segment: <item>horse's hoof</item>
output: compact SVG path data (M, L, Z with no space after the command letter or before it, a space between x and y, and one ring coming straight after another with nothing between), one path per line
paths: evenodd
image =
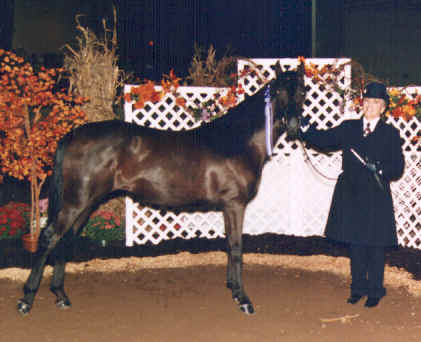
M56 307L60 308L58 309L66 310L70 308L71 308L71 304L69 300L67 299L60 299L62 300L57 300L56 303Z
M240 304L239 306L241 311L248 315L252 315L256 313L255 312L253 305L249 303L245 304Z
M23 300L19 300L18 304L17 305L17 310L22 316L26 316L30 311L31 310L31 306Z

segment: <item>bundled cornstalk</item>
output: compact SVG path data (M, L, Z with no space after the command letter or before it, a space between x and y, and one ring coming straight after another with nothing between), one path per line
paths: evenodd
M229 48L219 60L216 57L216 51L212 44L209 48L208 48L207 55L204 50L197 45L195 45L194 50L195 51L189 70L188 69L189 75L186 77L187 85L196 86L223 87L230 87L237 84L237 78L242 71L237 70L237 65L238 59L246 60L248 63L248 72L254 73L261 83L265 83L267 81L265 76L260 71L256 63L251 59L244 57L232 56Z
M188 83L193 86L204 86L225 87L233 85L236 81L234 76L236 73L237 57L230 56L226 53L220 60L216 60L216 51L212 45L211 45L207 51L207 55L205 56L204 51L198 46L196 44L194 48L195 52L189 70L189 74L187 78Z
M116 12L114 8L114 28L112 31L107 28L105 20L103 18L104 36L101 40L90 30L80 24L79 19L80 15L76 16L77 29L81 32L77 39L77 48L72 48L69 44L65 45L64 67L69 73L70 91L89 99L89 101L83 108L89 121L99 121L118 118L113 110L113 105L118 101L117 94L118 88L122 86L125 78L123 73L119 68L117 64L118 58L116 54L117 44L116 17Z

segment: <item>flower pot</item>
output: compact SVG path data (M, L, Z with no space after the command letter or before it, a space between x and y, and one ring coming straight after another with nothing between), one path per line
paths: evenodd
M22 237L22 241L24 249L31 253L35 253L37 251L38 245L38 237L40 237L36 234L27 233L29 234L24 234Z

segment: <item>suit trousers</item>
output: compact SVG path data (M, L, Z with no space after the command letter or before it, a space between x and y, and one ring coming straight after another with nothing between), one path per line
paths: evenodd
M351 287L351 295L357 295L364 296L366 295L371 298L380 298L386 295L386 291L383 286L385 263L385 248L381 246L371 246L356 244L350 244L351 273L352 280Z

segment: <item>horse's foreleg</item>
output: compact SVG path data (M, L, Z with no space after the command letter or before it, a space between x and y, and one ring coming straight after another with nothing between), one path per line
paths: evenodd
M34 263L30 274L24 286L24 297L19 300L17 307L18 312L24 315L28 313L31 309L37 292L39 288L48 256L55 247L60 239L60 237L55 233L52 225L50 225L43 230L39 238L39 246L37 251L34 257Z
M240 205L236 205L225 209L224 214L225 227L228 241L228 249L227 251L228 255L227 276L227 287L231 288L234 301L239 304L241 311L247 314L253 314L254 310L253 306L244 289L242 278L243 259L242 256L242 230L245 210L245 206Z

